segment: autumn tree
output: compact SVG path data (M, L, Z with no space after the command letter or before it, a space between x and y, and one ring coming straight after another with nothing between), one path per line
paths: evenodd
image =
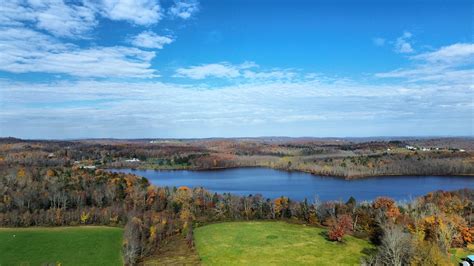
M343 236L348 233L352 231L353 227L353 221L351 216L346 214L345 214L338 217L335 223L332 224L329 230L328 234L328 238L333 241L337 241L340 242L343 240Z
M373 208L376 210L380 210L387 218L395 219L400 215L400 211L398 207L396 205L394 200L386 197L379 197L374 200L373 204Z

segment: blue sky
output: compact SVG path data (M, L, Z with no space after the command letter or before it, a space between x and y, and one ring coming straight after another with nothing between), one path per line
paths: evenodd
M453 0L449 1L285 1L105 0L100 1L84 0L71 1L53 0L5 0L0 5L0 135L27 138L65 138L110 137L118 138L280 136L311 136L320 137L473 135L474 113L474 42L474 6L472 1Z

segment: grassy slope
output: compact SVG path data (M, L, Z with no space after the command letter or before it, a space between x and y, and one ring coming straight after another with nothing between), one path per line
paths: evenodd
M323 229L279 222L233 222L215 224L197 228L195 232L196 246L203 263L211 265L227 265L231 264L262 265L276 264L283 265L359 265L363 250L373 248L368 242L348 236L342 244L326 240Z
M44 263L55 263L59 262L63 265L122 265L121 245L123 230L119 228L103 227L56 227L54 228L0 228L0 265L41 265Z

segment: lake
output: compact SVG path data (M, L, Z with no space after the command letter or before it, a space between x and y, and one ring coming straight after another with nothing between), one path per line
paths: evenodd
M174 170L144 170L122 169L110 169L108 171L130 173L145 177L153 184L159 186L174 186L203 187L213 192L222 193L227 192L240 195L259 194L272 199L282 196L286 196L296 200L307 198L312 201L316 197L322 200L346 200L351 196L355 197L358 201L371 200L379 196L387 196L399 200L407 200L437 190L454 190L464 188L474 188L474 177L462 176L403 176L373 177L355 180L346 180L336 177L319 176L300 172L289 172L265 168L237 168L233 169L202 171Z

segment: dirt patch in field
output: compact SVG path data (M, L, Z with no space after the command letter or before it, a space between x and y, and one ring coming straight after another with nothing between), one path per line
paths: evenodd
M140 265L144 265L148 266L155 265L201 265L200 259L195 249L188 246L186 240L181 236L174 236L162 247L153 255L145 259Z

